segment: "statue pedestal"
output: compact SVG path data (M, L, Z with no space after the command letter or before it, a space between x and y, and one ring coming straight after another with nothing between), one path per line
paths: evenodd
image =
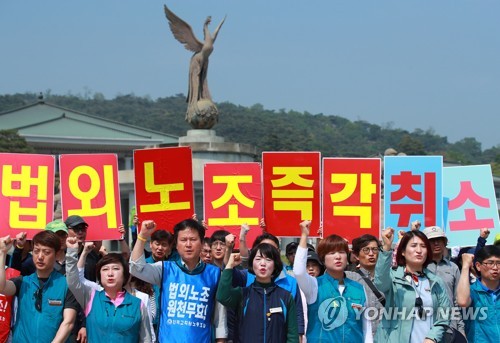
M254 162L256 157L256 147L248 144L225 142L224 138L216 135L215 130L195 129L187 131L187 135L179 138L179 146L190 146L193 154L193 175L194 181L203 181L203 167L205 163L224 162Z
M203 218L203 169L205 163L232 162L254 162L257 155L256 147L248 144L225 142L224 138L216 135L215 130L199 129L187 130L187 135L179 138L179 146L190 146L192 151L193 173L193 177L195 193L195 208L199 219Z

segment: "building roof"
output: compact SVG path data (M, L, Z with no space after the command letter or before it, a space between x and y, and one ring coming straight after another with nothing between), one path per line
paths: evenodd
M178 137L160 132L118 122L54 105L42 101L5 112L0 113L0 129L15 129L32 146L37 150L49 150L53 148L64 146L69 150L96 150L103 151L136 149L153 146L178 145Z

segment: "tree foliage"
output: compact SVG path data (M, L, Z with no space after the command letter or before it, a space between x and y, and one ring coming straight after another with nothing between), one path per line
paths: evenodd
M417 129L411 132L388 125L382 127L365 121L351 121L338 115L313 114L305 112L266 109L260 103L249 107L236 105L228 102L218 103L220 121L214 128L219 136L223 136L228 141L251 144L257 147L258 153L265 151L320 151L324 157L366 157L381 156L386 149L390 147L410 155L442 155L447 161L465 164L500 164L500 144L483 152L480 144L475 138L467 137L453 144L448 142L446 137L437 135L434 131ZM55 95L49 91L45 91L45 101L63 107L117 121L179 136L184 136L190 127L185 121L186 101L183 93L154 100L149 97L140 97L133 94L119 95L112 99L106 99L101 93L78 95ZM33 93L0 96L0 112L14 109L35 102L38 96Z
M14 130L0 130L0 152L21 153L33 153L34 149L27 144L26 140L22 137Z

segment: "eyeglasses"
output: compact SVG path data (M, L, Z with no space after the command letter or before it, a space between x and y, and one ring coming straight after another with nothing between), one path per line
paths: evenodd
M226 246L227 245L223 242L219 241L215 242L214 241L211 245L212 248L217 248L219 245L221 248L225 248Z
M41 312L42 308L42 289L40 288L36 290L34 294L35 300L35 307L37 311Z
M482 264L489 268L490 269L494 268L495 267L500 268L500 261L488 261L480 263Z
M415 302L415 306L417 309L417 315L419 319L424 320L426 319L426 315L423 306L423 301L421 297L420 296L416 298Z
M369 255L370 251L375 254L379 253L380 249L379 247L365 247L361 249L362 252Z
M211 250L209 249L202 249L202 254L209 255L211 254Z

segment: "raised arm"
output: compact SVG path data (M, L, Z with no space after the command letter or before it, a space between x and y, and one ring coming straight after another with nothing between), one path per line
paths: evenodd
M225 269L222 274L221 279L218 286L216 295L216 299L223 305L231 308L236 309L241 300L243 294L241 287L234 287L234 289L232 285L233 273L233 268L241 263L241 257L239 253L233 253L230 257L227 264Z
M102 288L100 285L92 281L85 278L84 274L86 259L87 258L89 253L95 248L95 246L93 242L85 242L84 247L80 256L77 263L78 275L79 279L81 283L86 285L93 289L97 290L101 290Z
M394 228L388 228L382 231L383 246L377 261L375 269L375 274L374 283L378 290L385 293L389 291L391 284L390 274L392 255L392 244L394 237Z
M15 295L17 290L15 285L12 281L6 280L5 267L5 262L7 254L11 247L13 243L9 235L4 237L0 238L0 293L9 296Z
M144 255L144 251L145 245L147 241L156 228L156 224L151 220L146 220L141 223L141 228L138 234L137 241L132 251L131 260L135 261L139 260L140 257Z
M123 224L121 224L119 228L119 231L122 232L122 233L121 237L119 241L122 254L125 260L129 260L131 253L131 251L127 241L125 239L125 229ZM123 230L123 233L122 231L120 230Z
M77 264L78 262L78 241L76 237L68 237L66 241L67 250L66 257L66 277L69 288L84 311L85 312L87 305L91 298L92 294L95 290L92 286L80 280ZM85 260L83 260L83 264L85 264Z
M10 261L10 267L15 269L21 272L21 275L26 275L22 273L23 272L22 263L22 255L24 247L26 243L26 234L25 232L21 232L16 235L16 238L14 246L15 248Z
M146 220L141 223L141 229L136 243L133 249L130 261L130 271L132 275L142 280L155 285L160 285L162 277L162 262L158 262L151 264L146 263L144 255L144 248L146 242L156 228L156 224L151 220Z
M248 258L249 254L246 240L247 234L250 229L250 227L246 223L241 225L239 237L239 250L242 257L244 257Z
M469 276L470 270L473 264L474 256L473 254L464 253L462 256L462 266L460 278L458 283L457 292L457 302L458 306L462 307L466 307L470 306L471 302L470 291L470 285Z
M224 258L224 265L227 265L228 262L232 253L233 253L233 250L235 242L235 236L232 234L228 234L225 238L226 250Z
M293 267L293 271L299 287L305 295L307 304L311 304L315 302L317 298L318 290L318 286L316 278L309 275L306 270L307 260L307 241L310 229L310 223L312 222L307 220L300 223L301 235L300 241L296 253Z

